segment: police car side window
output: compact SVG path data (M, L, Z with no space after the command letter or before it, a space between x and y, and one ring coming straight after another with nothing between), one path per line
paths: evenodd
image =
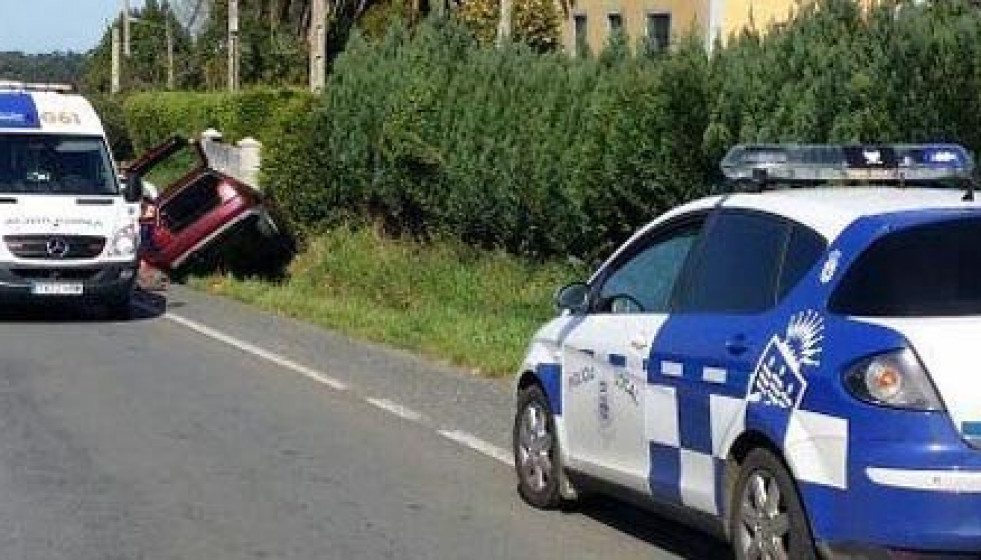
M776 304L778 283L784 252L791 227L788 222L760 214L740 212L723 212L710 227L705 240L683 288L679 291L677 312L761 313Z
M697 223L687 224L663 237L657 237L609 274L600 288L596 311L603 313L664 313L668 311L671 294L689 253L697 240L701 227L701 221Z
M779 301L802 280L804 276L817 262L827 249L826 241L820 235L805 227L798 225L794 225L791 231L780 276L777 301Z

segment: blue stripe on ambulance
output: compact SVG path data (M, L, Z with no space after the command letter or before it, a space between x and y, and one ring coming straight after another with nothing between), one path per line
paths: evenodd
M17 129L40 129L41 125L37 108L33 99L28 93L0 93L0 128Z

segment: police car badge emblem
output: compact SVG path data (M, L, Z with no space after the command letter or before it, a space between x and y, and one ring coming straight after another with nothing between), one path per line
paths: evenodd
M807 387L807 380L803 373L805 368L819 365L818 358L822 349L824 325L823 319L816 311L805 311L791 316L784 336L777 334L772 337L763 352L752 376L747 400L787 409L799 407Z

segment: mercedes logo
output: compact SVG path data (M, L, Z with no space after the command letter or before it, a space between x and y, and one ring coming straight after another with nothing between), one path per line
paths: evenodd
M70 250L70 247L68 243L64 238L58 237L51 237L46 244L46 251L49 257L56 258L63 258L67 256Z

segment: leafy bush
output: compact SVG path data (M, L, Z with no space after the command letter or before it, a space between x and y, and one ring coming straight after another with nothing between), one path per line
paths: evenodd
M102 121L105 130L114 156L119 161L131 160L135 155L133 144L126 121L123 105L121 98L98 94L86 95Z
M588 259L606 251L658 213L709 190L723 153L736 142L841 142L958 141L977 151L981 144L981 12L967 0L917 4L903 0L879 2L866 12L852 0L822 0L802 4L793 20L765 30L748 29L708 56L697 39L684 41L669 53L635 56L621 37L596 58L541 53L521 42L501 48L487 46L492 27L483 30L454 21L428 22L409 31L398 25L371 39L355 35L335 64L322 98L265 91L234 98L224 95L133 96L125 105L138 148L183 127L196 132L213 125L231 134L269 130L263 180L296 227L319 230L350 221L380 223L389 233L427 239L453 237L474 245L538 257L571 254ZM490 19L491 7L474 2L464 3Z
M705 136L705 151L715 161L731 143L745 141L849 142L958 141L976 149L981 148L981 29L981 11L965 0L916 4L905 1L881 2L865 14L852 0L822 0L811 6L803 6L794 21L765 33L751 29L735 39L713 60L712 91L719 92L711 102L712 120Z
M134 146L140 153L175 134L191 137L196 136L208 128L214 128L222 132L227 140L237 140L250 135L265 143L280 136L280 127L289 126L283 119L284 114L292 115L300 107L309 107L313 99L310 94L297 90L274 90L258 89L235 94L229 93L208 93L164 92L135 94L127 98L124 104L126 121L131 131Z
M267 155L265 182L295 223L310 227L328 227L351 219L381 222L390 232L426 238L452 236L476 245L532 255L567 253L590 255L610 234L619 238L704 184L700 145L706 122L707 59L697 44L688 45L674 57L663 59L629 59L621 64L571 59L562 54L542 55L521 44L499 49L482 46L463 26L437 21L420 27L413 36L396 27L375 43L356 36L338 60L318 109L295 125L294 144L281 143Z

